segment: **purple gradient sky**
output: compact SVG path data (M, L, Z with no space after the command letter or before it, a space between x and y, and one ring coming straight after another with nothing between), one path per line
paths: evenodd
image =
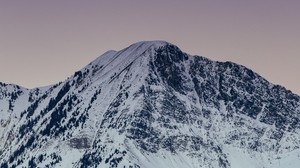
M191 54L202 55L214 60L225 61L229 60L249 67L270 81L284 86L300 95L300 0L294 0L184 0L153 0L149 1L143 0L105 0L101 1L91 0L87 1L77 0L53 0L49 1L33 0L20 0L6 1L2 0L0 4L0 81L7 83L15 83L29 88L51 84L63 80L109 49L119 50L137 41L150 40L165 40L177 45L183 50Z

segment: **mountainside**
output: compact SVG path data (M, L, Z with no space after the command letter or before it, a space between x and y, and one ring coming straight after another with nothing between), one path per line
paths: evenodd
M28 89L15 85L0 84L0 167L86 167L149 168L158 167L169 168L278 168L294 168L300 165L300 97L280 86L272 84L246 67L230 62L216 62L200 56L191 56L181 51L178 47L163 41L149 41L136 43L120 51L108 51L85 67L63 82L45 87L32 89Z

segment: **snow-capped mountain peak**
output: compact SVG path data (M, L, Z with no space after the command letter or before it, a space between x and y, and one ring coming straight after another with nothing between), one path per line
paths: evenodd
M300 113L300 97L280 86L272 84L246 67L230 62L219 62L210 60L204 57L192 56L181 51L176 45L163 41L146 41L133 44L123 50L117 51L110 50L99 57L63 82L43 88L27 89L17 86L0 83L0 113L1 117L0 138L0 167L136 167L144 168L161 167L180 168L184 167L191 168L206 167L237 168L244 167L259 168L263 167L268 168L280 167L293 168L299 163L300 147L299 121Z

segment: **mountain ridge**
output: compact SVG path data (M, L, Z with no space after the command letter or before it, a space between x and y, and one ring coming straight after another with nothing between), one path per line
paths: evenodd
M87 65L82 68L79 70L77 71L80 71L91 64L97 62L101 57L110 53L114 53L119 52L123 50L125 50L131 46L134 46L139 45L145 43L158 44L156 43L161 44L172 45L178 48L178 46L164 40L151 40L147 41L141 41L134 43L127 47L119 51L114 50L112 49L105 52L101 55L96 58ZM56 84L63 82L64 81L55 82L57 83L50 84L43 86L38 86L31 88L25 87L16 83L11 83L1 82L0 80L0 86L4 86L11 85L23 88L29 90L31 90L39 88L50 87ZM232 61L220 61L214 60L204 56L196 55L191 55L189 56L201 57L210 61L212 61L220 63L226 63L238 65L248 69L251 70L251 69L246 66L243 65ZM299 96L299 94L295 93L289 89L284 86L280 84L276 84L270 83L273 85L280 86L287 90L292 92L294 94ZM259 74L255 72L253 73L255 73L259 76L265 80L269 82L269 80ZM72 77L74 74L70 76L66 78L68 78Z
M214 167L233 168L241 166L247 167L276 167L278 163L286 161L286 158L293 158L295 164L299 154L300 141L299 132L300 103L298 96L280 86L272 84L248 68L234 63L213 61L204 57L187 55L176 46L164 41L137 42L120 51L108 51L63 82L45 87L28 90L12 85L7 89L1 84L0 93L3 98L0 102L0 112L4 117L1 121L0 134L1 138L0 151L2 167L8 166L47 167L97 167L200 167ZM235 155L247 160L244 164L233 159ZM286 167L293 167L286 162ZM291 155L285 158L286 153ZM276 156L284 159L273 158Z

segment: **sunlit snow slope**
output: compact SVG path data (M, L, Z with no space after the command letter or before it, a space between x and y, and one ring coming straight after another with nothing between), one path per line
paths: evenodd
M271 84L263 78L249 69L231 62L217 62L198 56L191 56L181 51L178 47L163 41L150 41L136 43L120 51L108 51L85 67L63 82L42 88L28 89L16 85L0 84L0 167L56 167L143 168L295 168L300 165L300 97L280 86Z

